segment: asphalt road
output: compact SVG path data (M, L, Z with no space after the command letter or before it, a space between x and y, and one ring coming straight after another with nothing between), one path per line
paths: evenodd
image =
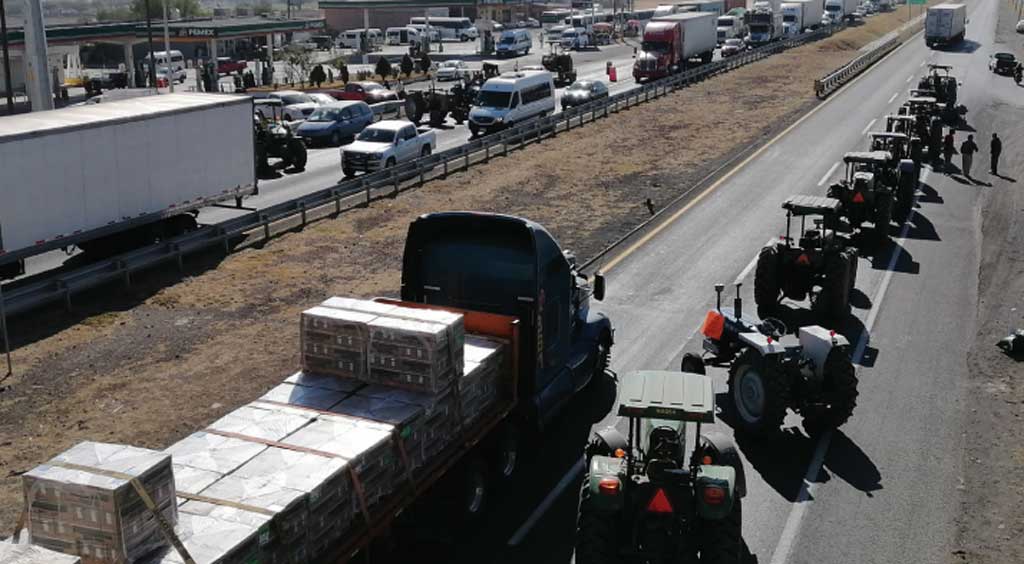
M925 168L917 207L909 222L892 232L893 242L861 259L851 315L837 327L853 343L860 384L859 406L852 420L840 430L817 440L809 439L792 413L783 436L774 442L737 438L746 463L748 495L744 502L744 540L750 554L748 561L774 564L808 562L939 562L949 560L955 533L953 517L962 494L965 356L974 333L979 240L978 193L988 187ZM829 180L838 176L843 152L867 149L866 131L883 128L878 119L897 110L927 61L952 64L963 83L960 100L972 110L967 119L983 148L995 119L989 108L996 98L1018 94L1012 81L986 71L995 25L995 2L970 4L968 39L956 51L929 51L919 35L752 156L741 167L690 201L676 220L608 263L608 299L601 306L617 328L612 367L620 373L636 369L676 369L683 352L699 348L698 324L714 299L713 284L742 278L748 306L753 308L751 263L762 244L785 229L780 201L794 193L822 195ZM578 458L586 437L587 418L596 400L588 397L562 419L560 430L536 448L526 474L491 501L498 506L475 537L461 539L450 555L453 561L561 563L571 561L578 490ZM985 151L975 159L975 176L987 179ZM719 392L725 392L725 370L711 370ZM731 427L721 422L714 426L732 436ZM803 304L790 304L797 319ZM599 425L617 423L611 416Z

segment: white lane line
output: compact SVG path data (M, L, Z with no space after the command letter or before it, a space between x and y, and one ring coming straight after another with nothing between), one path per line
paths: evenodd
M897 92L890 97L890 98L887 103L891 104L896 98L897 97L899 93Z
M556 486L508 541L507 545L514 547L519 545L543 516L555 501L583 470L584 462L582 456L562 478Z
M862 135L867 133L870 129L876 122L877 118L871 120L862 131Z
M832 165L819 181L816 186L822 186L831 176L838 167L839 163L837 162Z
M921 64L918 66L922 67L926 65L927 61L928 60L922 60Z
M907 79L906 81L907 83L911 82L912 79L913 81L914 75L910 75Z
M761 252L759 250L736 278L734 282L734 286L739 283L743 282L756 265ZM775 240L774 238L770 238L762 247L768 246L773 244Z
M805 515L812 502L812 495L817 486L817 478L821 470L833 433L828 431L820 437L797 498L786 521L782 534L773 554L770 564L784 564L788 562ZM911 223L916 211L912 211L908 219L903 225L896 243L896 248L887 266L886 273L872 301L872 308L865 323L865 328L860 337L852 358L853 364L860 364L872 330L896 265L902 253L902 246L906 239ZM922 183L926 180L930 169L925 168L920 179ZM914 204L918 201L915 195Z

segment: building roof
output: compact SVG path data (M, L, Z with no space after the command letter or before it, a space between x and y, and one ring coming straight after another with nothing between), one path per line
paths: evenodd
M320 10L331 9L392 9L455 6L477 6L476 0L320 0L318 4ZM502 4L508 2L482 2L479 4Z
M168 26L172 38L207 38L236 37L250 35L260 35L273 32L299 31L324 29L326 24L323 18L283 19L256 17L234 18L203 19L172 21ZM129 22L59 25L46 27L47 42L51 44L96 41L143 37L147 35L145 22ZM22 28L9 28L8 33L9 41L13 46L24 43L24 33ZM154 34L162 31L162 22L153 21Z

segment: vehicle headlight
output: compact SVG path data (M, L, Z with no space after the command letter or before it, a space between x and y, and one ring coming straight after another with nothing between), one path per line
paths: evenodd
M371 153L373 154L368 154L367 157L370 160L379 160L381 159L381 155L376 153Z

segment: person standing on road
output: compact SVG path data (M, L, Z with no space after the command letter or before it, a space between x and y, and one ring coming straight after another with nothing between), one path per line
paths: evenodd
M947 172L951 171L952 166L951 162L952 156L955 152L955 150L953 130L951 129L945 136L943 139L943 153L945 164L945 169Z
M973 139L973 135L968 135L967 140L962 143L960 147L960 151L962 158L962 167L965 178L971 178L970 172L973 159L973 154L978 151L978 147Z
M993 133L990 143L990 172L994 175L998 175L998 162L1002 147L1001 141L998 137L996 133Z

